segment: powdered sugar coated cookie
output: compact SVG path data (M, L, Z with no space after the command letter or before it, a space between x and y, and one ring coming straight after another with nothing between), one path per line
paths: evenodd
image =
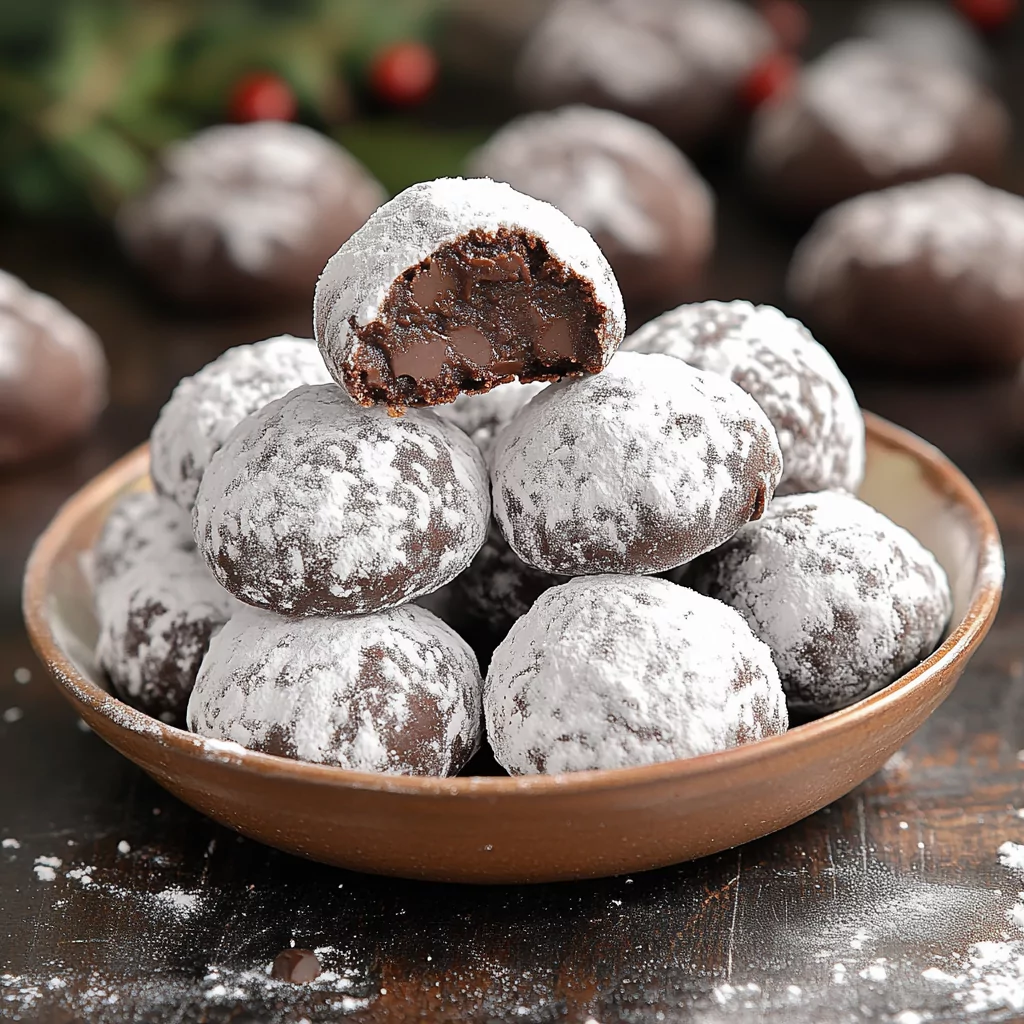
M501 434L492 456L492 479L496 518L511 547L524 561L545 571L570 575L607 572L652 573L676 567L723 542L743 524L760 516L773 494L783 467L775 431L753 399L724 377L694 369L678 359L659 354L621 352L601 375L553 385L530 402Z
M232 348L194 374L181 380L162 410L151 434L151 474L157 490L190 511L201 479L210 460L240 421L266 404L303 384L328 383L331 379L314 341L283 335L252 344Z
M548 773L625 767L705 754L785 732L788 722L784 696L769 651L730 607L658 578L603 575L574 579L543 594L494 652L484 689L484 710L488 736L497 760L513 774Z
M356 614L388 608L440 588L464 569L484 541L490 508L485 465L478 449L461 431L427 411L391 418L383 408L366 409L354 404L334 384L301 387L244 420L212 460L200 487L193 518L197 543L216 578L242 601L290 616Z
M213 641L204 662L188 708L188 728L201 735L238 743L249 749L358 771L437 776L456 774L479 746L481 729L481 679L475 656L455 633L425 609L409 606L360 617L287 620L253 608L239 611Z
M850 385L829 354L799 321L789 318L774 307L738 300L730 302L712 301L681 306L642 326L623 343L624 350L670 354L698 368L724 375L753 397L777 430L784 470L776 493L806 492L837 488L855 492L862 481L865 462L865 434L863 417Z
M857 498L836 491L776 498L761 522L744 527L728 542L695 565L688 581L693 587L738 609L753 630L771 649L791 707L819 714L841 708L887 685L934 650L949 619L953 607L947 578L939 563L912 535Z

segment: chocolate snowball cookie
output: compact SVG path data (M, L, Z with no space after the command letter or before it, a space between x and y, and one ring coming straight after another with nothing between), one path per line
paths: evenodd
M183 724L186 705L211 636L227 621L238 605L213 579L196 553L150 548L120 574L113 576L96 589L95 601L100 630L96 650L97 663L106 671L117 694L128 703L173 725Z
M47 454L90 430L107 402L107 363L100 343L94 332L60 303L27 287L20 279L0 270L0 468Z
M953 607L948 581L936 559L912 535L863 502L839 491L776 498L761 521L742 528L730 541L695 564L687 581L693 588L736 608L771 650L792 711L823 714L846 706L884 687L933 652L942 637Z
M734 0L556 0L524 46L517 71L518 87L534 105L544 108L579 102L621 112L651 124L684 145L695 144L720 131L736 111L736 98L740 85L774 46L772 35L766 24L752 9Z
M333 376L360 405L384 404L398 414L406 407L452 402L460 392L483 392L517 377L523 382L601 371L624 335L624 313L618 285L603 254L588 233L550 205L487 179L441 179L412 186L382 207L329 261L318 283L314 303L315 334Z
M605 575L574 579L543 594L495 650L484 688L484 712L488 737L496 758L512 775L620 768L706 754L786 732L788 721L785 699L769 649L755 637L740 615L723 604L658 578Z
M288 620L254 609L240 610L214 639L205 658L188 709L188 728L200 735L238 743L251 750L359 771L393 774L443 776L456 774L478 748L481 736L481 678L474 654L455 633L425 609L409 606L364 617Z
M872 193L847 201L821 217L796 250L788 272L787 291L794 306L831 351L843 351L868 363L929 369L958 367L1011 368L1024 357L1024 199L967 177L952 175Z
M542 382L519 384L514 382L506 385L500 385L483 394L462 394L451 404L437 406L434 411L442 418L458 426L477 444L485 458L488 458L498 434L533 397L549 385Z
M694 296L714 244L714 200L710 189L683 154L656 129L618 113L579 105L520 117L500 130L470 158L470 172L507 182L521 192L549 202L591 233L615 271L627 310L664 309Z
M248 305L308 296L324 263L385 198L382 187L359 162L329 138L306 127L276 120L239 125L220 125L202 130L191 139L171 145L162 156L156 178L145 192L123 204L116 222L123 245L161 290L182 301Z
M109 512L93 549L93 584L97 587L122 574L136 563L149 557L155 552L179 552L196 554L190 516L174 502L153 493L140 491L126 494L119 498Z
M331 379L316 345L312 340L284 335L229 350L190 377L183 378L162 410L152 432L150 441L151 475L157 490L190 512L202 477L211 458L242 419L302 384L328 383Z
M443 587L468 565L485 539L490 507L485 464L477 447L458 429L426 410L395 419L379 408L366 409L354 404L335 384L301 387L244 420L213 458L200 484L193 520L198 547L218 580L241 601L290 616L359 614L388 608Z
M803 214L813 214L859 193L955 171L988 178L998 173L1008 146L1011 122L1003 104L972 76L952 66L916 60L876 42L857 40L840 44L806 69L793 90L760 107L751 126L749 169L758 189L779 206Z
M501 434L492 455L491 467L495 517L512 549L528 564L548 572L576 575L609 572L645 574L672 569L721 544L746 522L760 517L771 499L782 470L778 439L768 419L751 397L722 375L700 372L678 359L663 355L621 351L601 375L551 386L529 403Z
M624 341L622 349L676 356L696 368L725 375L754 398L777 431L784 469L776 493L806 492L837 488L855 492L861 483L865 462L865 431L863 417L849 383L829 354L800 322L787 317L776 308L739 300L730 302L713 301L681 306L644 325Z

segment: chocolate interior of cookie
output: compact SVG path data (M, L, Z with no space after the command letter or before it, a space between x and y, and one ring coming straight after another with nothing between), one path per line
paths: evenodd
M361 342L345 370L345 384L351 395L364 405L386 404L393 410L452 402L460 392L479 393L517 377L523 382L556 379L564 375L601 371L604 363L601 340L604 307L595 296L593 286L550 253L542 240L527 232L501 229L494 233L474 230L443 246L397 279L383 302L378 318L365 326L352 325Z

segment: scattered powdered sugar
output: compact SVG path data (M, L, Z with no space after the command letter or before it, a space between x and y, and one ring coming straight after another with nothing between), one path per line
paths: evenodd
M151 557L154 552L196 552L189 515L175 502L151 492L131 492L120 497L110 510L93 549L92 578L94 586L101 586L146 556Z
M523 89L549 103L552 96L571 99L595 89L613 101L629 107L686 105L686 90L701 88L706 93L712 85L726 91L745 75L771 47L771 37L763 21L732 0L603 0L558 0L532 34L521 55L516 78Z
M286 620L255 609L242 609L212 641L189 704L188 727L200 735L236 742L248 748L356 770L401 774L447 775L459 771L480 743L481 683L476 657L461 638L424 608L407 606L372 615L340 618Z
M123 855L126 855L131 852L131 847L129 843L125 840L120 840L117 846L118 852Z
M524 561L546 571L570 575L601 572L658 572L678 566L722 543L747 521L758 516L771 498L783 467L776 434L761 408L735 384L718 374L704 373L665 355L621 352L600 375L554 384L532 400L504 430L492 454L492 475L496 517L509 544Z
M62 860L56 857L43 855L35 858L33 869L39 881L48 882L56 881L56 872L62 865Z
M727 377L753 397L777 430L783 463L778 493L799 493L839 488L856 493L863 477L865 461L865 431L863 417L849 383L827 351L802 324L773 307L739 300L730 302L711 301L680 306L645 324L624 341L622 349L675 356L702 370L711 371Z
M3 849L10 849L15 850L20 849L21 845L20 841L13 837L3 838L1 845Z
M911 59L871 40L850 40L839 44L804 70L794 91L778 102L765 104L759 109L753 129L752 154L755 161L772 168L788 163L802 152L821 125L844 144L872 175L889 176L937 165L963 138L978 107L986 101L980 87L972 77L956 68L932 62Z
M181 380L162 410L151 434L151 471L156 488L190 512L201 478L212 457L233 430L244 418L303 384L327 383L332 380L313 340L283 335L252 344L232 348L191 376Z
M175 240L184 255L195 262L209 260L220 245L224 247L233 263L252 275L266 274L280 250L297 250L316 227L327 198L338 191L351 193L347 203L368 212L383 199L383 190L347 152L323 134L301 125L277 121L261 121L243 125L216 125L168 148L161 159L162 175L148 192L124 205L118 215L118 226L129 247L143 248L153 235Z
M576 104L555 111L526 114L505 126L470 158L472 173L509 183L514 189L550 203L599 239L608 238L628 252L656 255L667 249L673 240L666 238L667 224L674 224L677 216L692 225L692 234L710 239L714 204L711 191L683 154L655 128L616 112ZM663 186L654 193L649 183L653 177ZM642 177L629 172L630 167L643 168ZM676 218L665 208L677 207Z
M785 700L770 653L732 609L660 578L609 576L581 577L545 592L512 629L493 654L485 686L484 703L487 734L497 760L513 774L548 773L631 766L699 755L785 732L788 722Z
M1015 843L1011 841L1006 841L999 847L998 854L1000 864L1011 869L1024 874L1024 845Z
M760 522L741 528L731 540L701 563L687 582L696 589L735 607L771 649L792 706L824 713L846 705L887 684L934 650L948 621L952 604L947 577L938 562L912 535L860 500L839 491L793 496L775 499Z
M153 546L137 555L137 562L96 590L96 612L100 624L95 657L110 677L116 689L155 716L168 715L172 721L180 718L210 637L238 607L237 602L217 584L196 552L160 551Z
M94 884L94 880L92 874L95 870L95 866L90 866L68 869L65 874L65 877L79 883L82 887L88 887Z
M991 289L1007 300L1024 298L1024 198L989 186L966 175L945 175L925 181L897 186L849 199L826 213L798 246L790 266L787 289L800 304L821 303L823 298L844 288L848 275L863 267L888 268L923 258L937 277L953 282L963 279L967 284Z
M438 416L456 425L474 441L486 459L491 453L497 436L500 432L534 396L548 386L546 382L533 382L524 384L513 382L497 386L484 394L462 394L452 403L438 406L434 410Z
M245 420L213 459L201 483L194 520L201 551L216 577L243 601L288 614L362 613L392 606L440 588L465 568L484 541L490 508L486 468L478 448L459 430L430 412L414 410L397 419L380 407L364 408L355 404L334 384L300 388Z
M314 302L315 334L328 367L338 382L343 381L343 368L353 357L361 344L355 330L375 321L395 280L442 247L475 230L492 233L502 229L525 232L542 240L551 256L565 264L568 271L593 284L595 300L603 307L603 321L596 334L606 359L616 350L624 335L625 317L621 293L607 260L590 235L553 206L515 191L509 185L485 179L444 178L414 185L378 209L328 262L317 284Z

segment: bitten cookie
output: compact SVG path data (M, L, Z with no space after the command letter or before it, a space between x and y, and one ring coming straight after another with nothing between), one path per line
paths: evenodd
M534 105L547 108L575 102L616 110L651 124L685 146L695 144L721 131L736 112L736 98L741 84L774 47L771 33L764 21L750 8L733 0L557 0L524 45L517 72L518 87Z
M211 461L200 486L193 517L197 544L216 578L241 601L291 616L357 614L385 609L441 588L467 566L484 541L490 510L486 470L480 451L461 431L426 410L395 419L382 408L360 408L333 384L298 388L244 420Z
M20 463L49 453L91 429L107 401L107 363L98 338L91 329L56 300L28 288L20 279L0 270L0 467Z
M950 172L969 173L986 179L998 173L1009 143L1010 119L1002 103L973 77L953 66L914 59L884 45L864 40L843 42L807 68L799 78L795 89L760 107L752 124L749 154L750 173L758 188L777 205L802 214L813 214L860 193Z
M828 347L871 362L906 367L1014 367L1024 356L1024 199L963 176L952 175L872 193L847 201L824 215L797 248L789 268L787 290L795 307Z
M151 474L157 491L175 501L184 509L191 511L202 475L212 457L240 421L269 402L304 384L328 383L331 379L314 341L285 335L230 349L196 373L180 382L163 408L153 429L150 442Z
M617 112L576 105L520 117L505 126L470 158L470 172L504 181L521 192L549 202L591 233L612 266L631 317L636 310L662 310L694 296L714 243L714 199L710 189L683 154L656 129Z
M776 308L738 300L727 303L712 301L678 307L641 327L622 344L625 350L672 355L697 368L726 376L755 399L777 431L784 470L776 492L781 494L837 488L855 492L862 481L865 463L865 431L863 417L848 381L828 353L799 321L787 317Z
M513 775L618 768L707 754L787 731L788 719L784 696L770 653L732 608L656 577L604 576L574 579L543 594L494 652L484 689L484 710L488 737L497 760Z
M744 527L728 542L695 565L687 581L692 587L739 610L755 633L771 648L791 710L821 714L842 708L886 686L933 651L940 640L953 608L947 577L935 558L909 533L857 498L837 492L776 498L761 522Z
M545 571L573 575L609 572L644 574L672 569L719 545L745 523L760 516L771 499L783 467L777 438L771 423L751 397L722 375L702 372L671 356L621 351L603 374L551 386L529 403L500 435L491 462L495 517L512 549L527 563Z
M238 604L214 581L196 553L150 548L122 572L98 587L95 598L99 629L96 658L122 699L150 715L175 725L183 724L186 705L211 636L225 623Z
M360 617L288 620L252 608L239 611L211 643L188 707L188 727L199 735L236 742L252 750L359 771L409 775L456 775L479 746L481 735L481 678L474 654L458 636L427 610L411 606Z
M333 377L362 405L384 404L399 413L404 407L452 402L460 392L481 392L518 377L522 383L602 370L624 335L624 315L620 291L606 259L589 234L552 206L487 179L441 179L412 186L382 207L329 261L318 283L314 303L315 334Z
M151 492L132 492L122 496L112 507L93 548L93 583L97 587L122 574L139 561L151 559L155 552L178 552L196 554L190 516L175 503Z
M158 173L147 191L123 204L116 221L123 245L161 290L183 301L218 304L254 304L308 296L325 262L385 198L383 188L356 159L329 138L304 126L277 121L262 121L241 125L217 125L169 147L161 157Z

